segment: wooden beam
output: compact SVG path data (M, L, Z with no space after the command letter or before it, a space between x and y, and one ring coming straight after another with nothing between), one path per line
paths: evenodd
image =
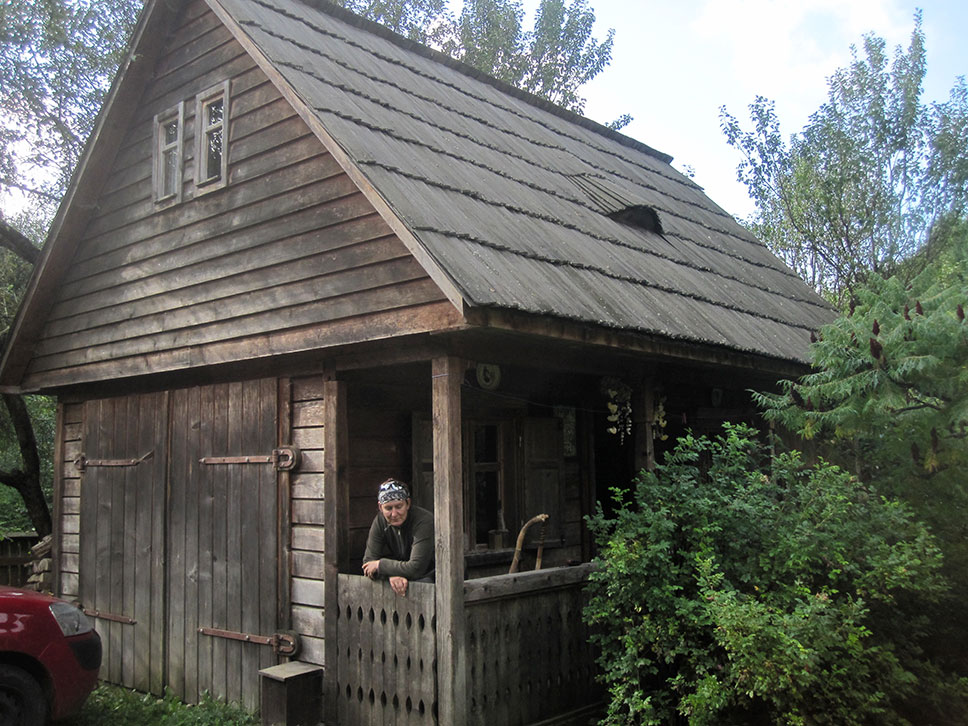
M584 563L580 565L492 576L466 581L463 586L465 603L479 603L506 598L513 598L573 586L586 580L595 567L594 563Z
M80 367L54 368L44 371L32 371L24 381L24 391L51 390L61 387L102 380L178 371L183 368L202 367L249 360L253 365L256 360L291 353L312 353L327 348L337 348L354 343L382 341L403 336L459 328L462 322L451 304L445 300L425 304L307 325L299 328L265 331L239 338L198 346L188 346L114 360L86 363Z
M580 344L586 352L593 347L613 350L639 357L644 354L654 359L678 363L686 361L714 367L726 366L786 377L794 377L804 374L809 368L808 362L775 358L756 353L736 351L723 346L707 345L697 342L681 341L641 332L600 327L593 324L546 316L541 316L494 308L467 308L463 314L469 330L478 327ZM804 329L801 334L806 338L809 333Z
M291 519L291 476L288 470L279 470L276 477L277 487L277 541L278 545L277 560L277 627L291 629L291 538L292 534ZM292 446L292 390L291 379L281 376L277 381L278 408L276 441L278 446Z
M337 664L338 660L338 578L340 563L347 558L348 516L349 505L345 474L347 464L348 444L346 383L328 379L323 385L324 399L324 445L325 561L324 575L325 637L324 650L325 654L324 695L326 723L336 724L337 720L337 706L339 701Z
M463 361L454 357L436 357L432 363L432 383L435 526L438 690L438 722L442 724L463 724L468 717L467 690L467 667L464 602L464 578L463 495L461 437L461 384L464 372Z
M635 445L634 459L635 473L642 470L653 471L655 466L654 430L655 416L654 385L652 379L647 378L640 382L638 390L634 393L632 402L633 408L634 446Z

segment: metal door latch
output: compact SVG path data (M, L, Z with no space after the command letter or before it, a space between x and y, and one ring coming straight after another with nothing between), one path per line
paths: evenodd
M252 455L209 457L203 457L199 459L200 463L207 465L253 464L272 464L278 471L291 471L298 466L300 459L300 449L293 447L275 448L270 455Z
M299 635L294 632L281 632L268 636L264 636L208 627L199 627L198 632L205 635L230 639L262 645L271 645L274 651L281 656L291 657L297 655L299 648Z
M132 467L153 458L153 450L148 452L140 458L118 459L88 459L85 454L81 453L74 460L74 465L77 470L82 472L89 467Z

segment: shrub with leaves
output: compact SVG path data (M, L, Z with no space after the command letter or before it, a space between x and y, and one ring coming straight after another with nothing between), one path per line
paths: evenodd
M655 472L643 472L636 481L631 502L616 489L615 515L606 518L601 508L588 521L599 548L598 569L591 577L586 615L601 649L600 666L611 697L606 724L904 724L905 702L917 689L946 688L957 698L960 685L939 679L929 663L920 660L919 642L927 624L919 612L923 603L937 599L945 588L939 575L940 555L932 537L903 504L883 498L840 468L826 463L806 467L796 452L772 457L748 426L729 426L715 439L684 436Z

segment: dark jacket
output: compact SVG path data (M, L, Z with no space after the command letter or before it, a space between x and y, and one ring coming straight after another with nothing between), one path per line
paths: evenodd
M399 527L391 526L379 512L374 519L369 531L363 562L379 560L379 577L401 576L413 581L426 577L434 571L434 518L432 513L420 507L411 506L406 521Z

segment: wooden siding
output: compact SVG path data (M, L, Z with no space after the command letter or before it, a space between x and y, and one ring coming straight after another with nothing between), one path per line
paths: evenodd
M296 379L292 386L292 444L301 450L301 464L291 483L291 612L292 628L300 634L301 650L298 660L325 665L325 600L324 577L325 534L324 465L324 403L323 382L321 377Z
M83 403L65 403L61 406L60 425L57 435L59 443L57 450L62 453L55 461L55 510L59 515L54 524L59 536L57 548L58 595L71 600L79 597L80 518L80 473L73 463L82 452Z
M455 324L456 312L437 287L294 111L202 2L190 2L142 98L139 111L123 139L101 141L121 145L117 157L36 344L26 378L27 385L41 386L162 370L286 352ZM221 190L195 195L192 158L195 94L230 78L228 185ZM154 114L186 101L183 202L159 206L152 197L152 131Z

